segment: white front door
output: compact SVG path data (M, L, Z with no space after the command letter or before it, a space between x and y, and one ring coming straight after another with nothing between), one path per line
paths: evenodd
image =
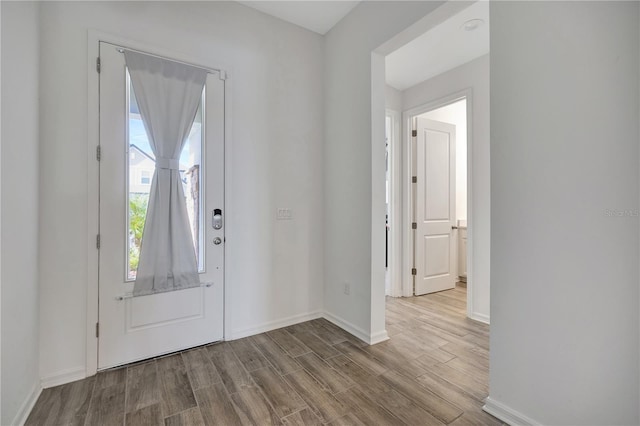
M415 202L415 214L417 226L415 236L415 263L416 267L415 286L415 294L419 295L455 288L455 242L453 236L453 228L455 224L455 125L426 119L418 117L417 122L416 158L417 176L417 186Z
M134 283L141 236L155 163L131 87L121 49L111 44L100 42L100 173L99 308L98 369L103 369L223 339L224 227L215 230L211 224L214 210L224 211L224 82L216 71L208 75L201 104L180 160L180 167L202 283L202 287L138 297L130 297Z

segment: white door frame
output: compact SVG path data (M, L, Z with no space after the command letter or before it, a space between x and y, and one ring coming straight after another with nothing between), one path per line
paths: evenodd
M424 113L449 105L466 97L467 145L467 316L471 318L473 311L473 264L470 260L473 253L473 187L472 183L473 123L472 117L473 109L472 89L468 88L434 100L403 112L403 145L404 149L402 173L403 198L402 209L403 222L407 225L402 227L403 231L402 270L402 280L403 284L402 295L406 297L413 296L413 277L410 272L413 265L413 237L410 225L412 221L411 213L413 201L411 183L412 169L411 171L412 157L411 143L412 139L411 134L413 118Z
M98 340L96 336L96 325L98 321L99 303L99 261L96 240L99 229L99 164L96 158L96 150L99 143L99 75L96 70L96 59L99 55L99 45L101 41L134 49L188 63L205 68L226 70L230 68L217 66L195 57L191 57L153 45L90 29L88 33L88 53L87 57L88 85L88 109L87 122L88 126L87 167L87 188L88 194L87 215L87 293L86 326L86 363L85 378L97 374L98 348ZM229 241L233 241L234 227L231 202L228 189L231 185L231 176L230 167L232 155L231 133L231 107L230 103L231 83L228 72L221 71L226 77L224 88L225 97L224 104L224 150L225 154L224 167L225 238L224 275L224 327L223 337L230 335L231 322L229 320L230 292L226 291L232 286L226 285L229 275Z
M391 118L391 139L389 143L389 218L388 257L388 265L390 281L390 296L395 297L403 296L402 281L402 221L403 215L401 198L403 189L402 183L402 135L401 112L390 109L386 109L385 116Z

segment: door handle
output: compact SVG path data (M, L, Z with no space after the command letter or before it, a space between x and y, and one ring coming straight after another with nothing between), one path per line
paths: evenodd
M452 230L456 230L459 229L458 226L452 226L451 228Z
M214 237L213 243L216 245L220 245L222 243L222 239L220 237L216 237L215 239Z

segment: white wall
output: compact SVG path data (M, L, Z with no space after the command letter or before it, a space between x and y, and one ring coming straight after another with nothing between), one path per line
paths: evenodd
M386 84L385 89L385 100L386 108L398 112L402 112L403 106L402 92Z
M1 202L3 207L1 221L2 304L1 308L2 370L2 415L0 423L6 425L20 421L39 390L38 360L39 356L38 313L38 186L39 172L38 149L38 52L39 38L38 23L39 5L31 2L1 2L2 12L2 105Z
M456 157L456 220L467 220L467 113L466 115L467 104L466 99L464 99L420 115L424 118L451 124L456 125L456 149L455 153Z
M639 274L638 269L639 147L639 4L635 2L496 2L491 4L491 157L492 247L490 408L500 404L541 424L639 424Z
M327 315L356 331L369 337L384 336L384 217L385 213L384 196L384 93L380 94L380 99L372 99L372 83L379 83L384 91L384 60L377 57L377 69L382 69L382 75L372 75L372 50L418 20L441 4L437 2L362 2L325 36L325 120L324 173L325 213L324 228L325 237L324 262L325 293L324 306ZM348 296L343 293L344 282L351 284L351 291ZM376 127L375 136L381 140L372 140L372 127L375 123ZM372 105L375 109L377 121L372 123ZM372 234L372 229L380 229L379 233Z
M2 341L0 336L0 421L2 421L2 381ZM1 322L2 315L2 266L1 244L0 245L0 329L1 331L2 321ZM2 154L1 156L2 148L2 132L0 131L0 223L1 225L2 198L1 196L2 192L1 165ZM1 51L2 37L2 8L0 4L0 49ZM2 79L2 58L0 53L0 83ZM2 102L0 100L0 129L2 128L2 110L1 106ZM0 98L1 100L2 88L2 84L0 84ZM0 224L0 242L1 240L2 228Z
M229 101L232 118L228 146L232 157L228 169L226 220L228 267L226 271L226 286L232 301L227 307L227 339L250 333L320 311L323 303L323 165L323 40L321 36L232 2L45 2L42 7L42 42L41 117L41 255L40 270L43 277L41 295L41 375L46 378L84 368L86 343L87 241L92 232L87 225L87 63L87 30L93 28L193 58L193 62L221 66L229 72ZM292 208L293 220L275 222L276 207Z
M486 322L490 320L490 255L491 251L490 220L491 211L490 200L490 92L490 59L488 54L466 64L417 85L403 92L404 111L419 107L470 88L472 92L470 157L471 183L470 191L473 198L468 210L468 220L469 232L468 249L471 254L471 262L468 266L470 284L469 293L472 303L471 317Z

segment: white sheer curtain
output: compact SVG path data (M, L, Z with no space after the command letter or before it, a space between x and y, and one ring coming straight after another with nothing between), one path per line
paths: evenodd
M155 172L151 185L149 202L142 239L139 261L133 295L138 296L183 289L200 285L195 251L189 223L179 168L179 158L194 119L201 97L207 74L205 70L144 54L125 50L124 54L141 115L156 162Z

